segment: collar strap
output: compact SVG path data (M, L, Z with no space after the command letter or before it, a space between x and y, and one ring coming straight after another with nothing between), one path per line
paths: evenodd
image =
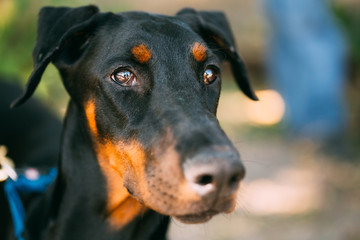
M20 197L21 194L37 193L41 193L45 192L48 187L54 180L57 174L57 168L52 168L45 174L39 174L35 179L35 175L32 175L32 177L26 176L29 174L19 174L16 180L9 178L6 181L4 185L6 197L7 197L13 221L15 235L18 240L24 240L23 233L24 232L25 212L23 204ZM31 170L36 171L36 168Z

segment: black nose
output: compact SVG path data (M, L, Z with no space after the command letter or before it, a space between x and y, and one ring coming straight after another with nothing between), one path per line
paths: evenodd
M198 195L202 197L208 197L212 196L225 197L232 195L238 188L239 182L245 177L245 169L239 158L239 156L236 150L224 150L208 149L202 151L196 155L189 159L187 159L184 165L184 173L188 182Z

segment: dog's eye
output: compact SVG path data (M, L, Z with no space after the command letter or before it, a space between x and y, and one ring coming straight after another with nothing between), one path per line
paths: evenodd
M204 72L203 77L204 77L203 79L205 83L206 84L208 85L214 82L219 77L219 73L215 68L211 67L207 67Z
M121 69L116 71L111 75L111 79L116 83L122 86L126 87L130 87L138 85L137 79L134 73L127 69Z

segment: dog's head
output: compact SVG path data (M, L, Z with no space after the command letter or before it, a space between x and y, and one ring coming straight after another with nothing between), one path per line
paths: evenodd
M97 7L89 6L80 8L44 8L40 14L37 43L34 52L34 70L29 80L25 94L13 105L19 105L32 95L47 65L51 62L59 69L64 85L81 115L88 134L92 138L94 152L107 182L108 200L108 211L113 211L129 198L163 214L173 216L184 222L194 223L203 222L220 212L230 212L234 209L239 181L244 177L244 168L239 158L239 154L221 128L216 118L216 113L221 87L221 71L220 65L223 60L229 61L236 81L241 90L250 98L256 100L256 96L251 89L243 63L237 52L230 28L224 15L219 12L200 12L190 9L184 9L173 17L137 12L115 14L109 13L99 13Z

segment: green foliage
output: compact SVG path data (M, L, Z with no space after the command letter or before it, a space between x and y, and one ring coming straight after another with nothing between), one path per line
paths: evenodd
M33 7L28 7L29 3L25 1L12 1L13 6L8 6L13 13L8 16L6 23L0 30L0 54L1 58L0 71L0 75L6 75L15 76L23 80L28 75L32 68L31 57L31 52L35 41L36 27L36 16L38 15L33 13Z
M36 29L38 12L41 7L47 5L57 6L62 5L71 6L87 4L85 1L81 0L56 0L58 1L50 0L43 0L31 1L19 0L15 1L11 0L7 0L0 2L0 8L3 8L0 11L0 23L0 75L16 77L24 81L28 77L32 70L32 50L35 44L36 38Z
M64 6L75 7L83 5L93 4L101 6L101 11L120 11L124 10L124 4L111 0L104 4L99 0L38 0L34 1L28 0L0 0L0 75L4 80L3 76L13 80L16 79L16 84L24 86L33 69L32 55L32 51L35 45L36 39L38 13L43 6ZM68 97L64 89L57 71L55 67L50 64L47 68L42 79L41 83L38 87L35 93L35 97L43 99L45 103L62 116Z

